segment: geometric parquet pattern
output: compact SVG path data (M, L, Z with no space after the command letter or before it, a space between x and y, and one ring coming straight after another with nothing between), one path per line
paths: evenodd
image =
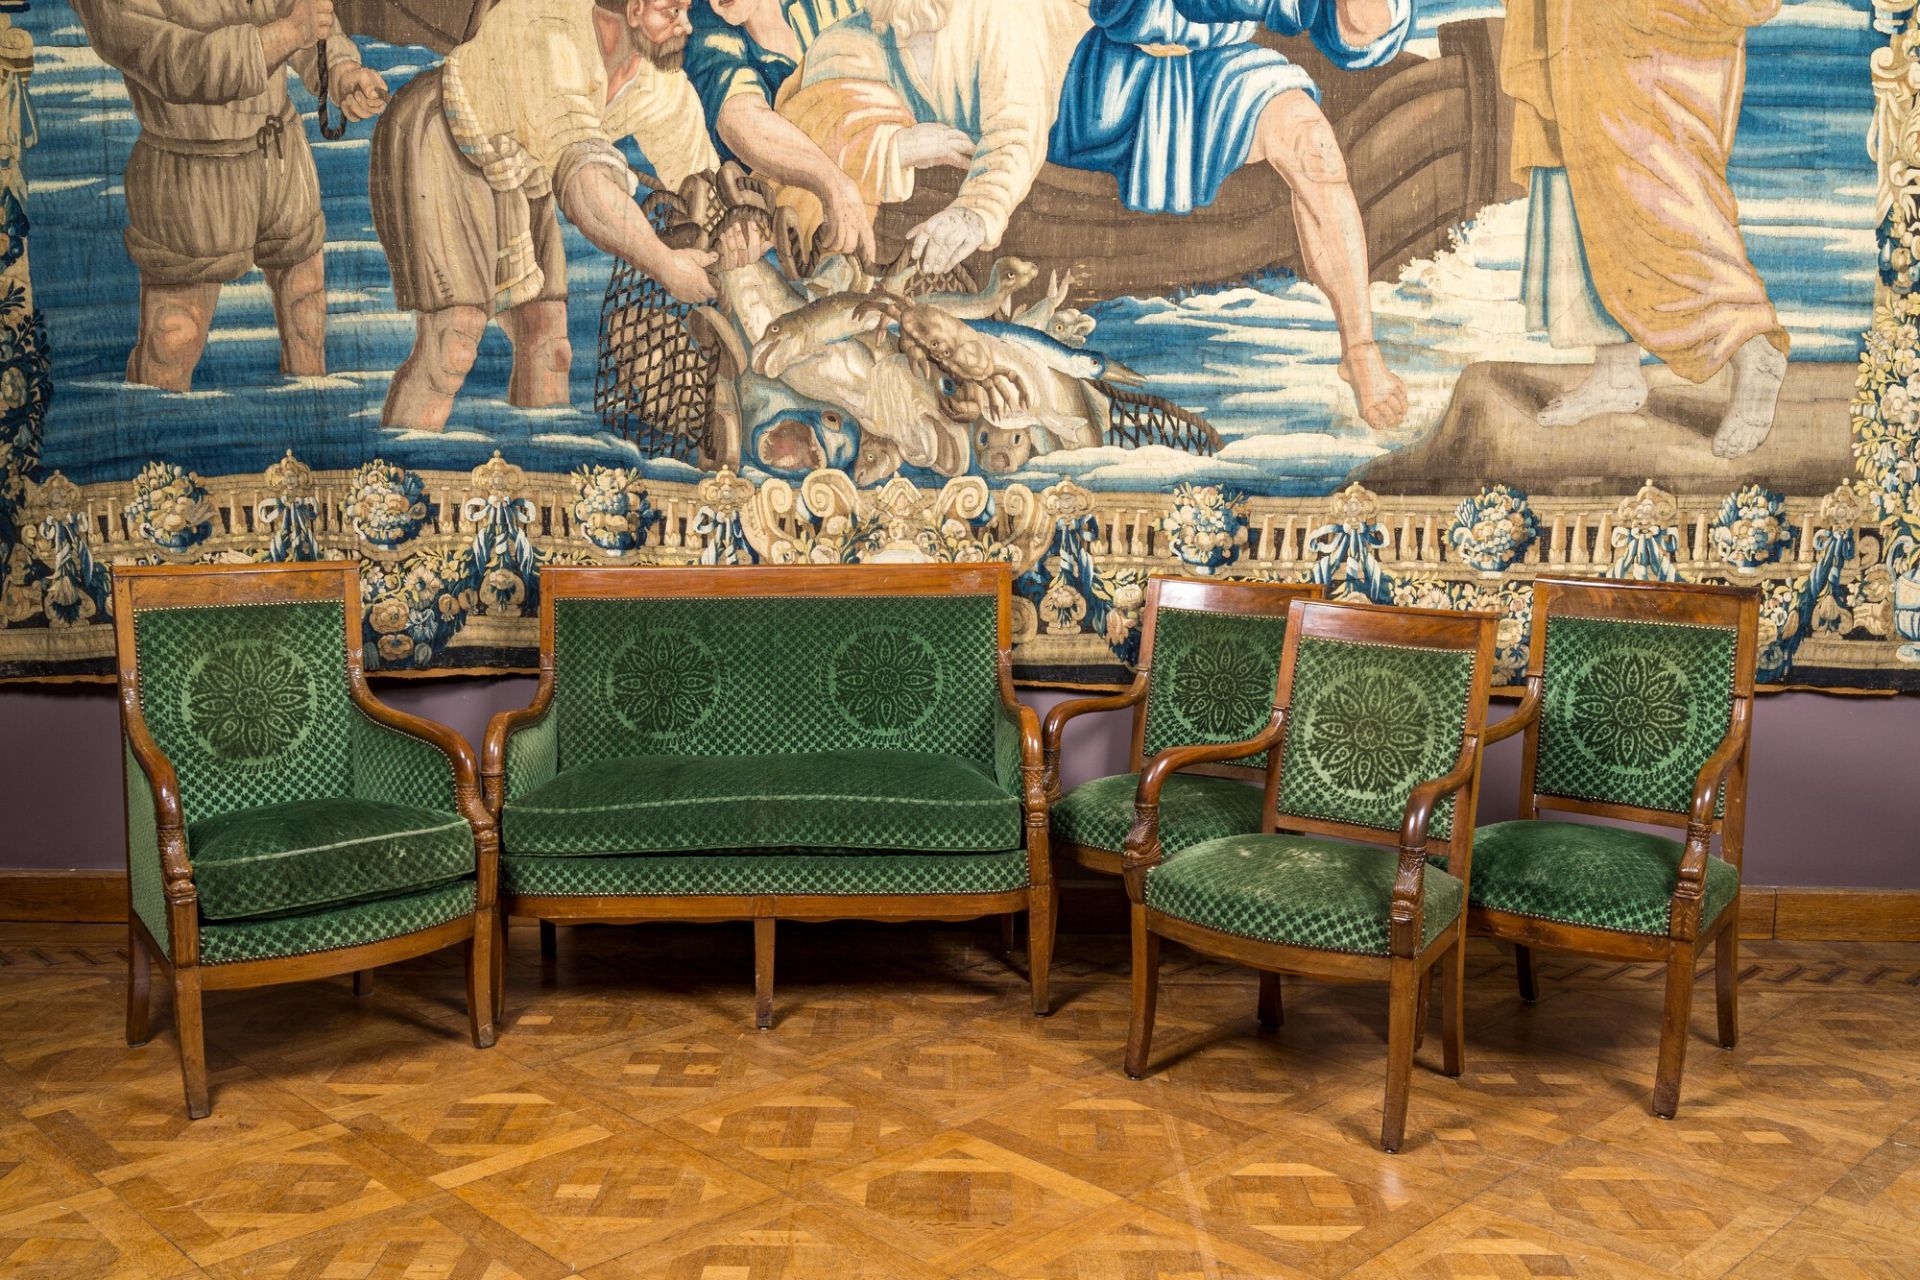
M1285 1026L1259 1029L1252 974L1167 948L1151 1078L1131 1083L1118 1071L1128 999L1123 940L1067 935L1058 945L1055 1016L1032 1019L1023 975L986 931L782 924L774 1031L753 1031L750 935L737 926L562 929L558 963L543 968L531 931L512 931L508 1017L492 1050L469 1047L457 952L379 971L373 994L356 1000L345 980L206 997L213 1117L186 1120L165 996L148 1047L122 1044L123 935L102 926L0 926L0 1277L11 1280L273 1277L288 1280L1299 1280L1303 1279L1912 1280L1920 1275L1920 945L1750 942L1743 947L1742 1045L1713 1046L1711 980L1700 983L1680 1118L1666 1123L1648 1114L1662 981L1655 967L1539 957L1540 1003L1523 1007L1506 957L1481 943L1470 953L1467 1074L1441 1077L1437 1028L1420 1053L1403 1153L1376 1151L1385 1049L1382 988L1287 983Z

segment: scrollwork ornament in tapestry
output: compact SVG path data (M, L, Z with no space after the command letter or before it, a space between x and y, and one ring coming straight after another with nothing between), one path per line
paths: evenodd
M1335 597L1499 614L1499 678L1519 677L1531 629L1526 583L1541 573L1751 584L1762 592L1761 679L1774 685L1920 689L1920 27L1907 0L1505 1L1500 18L1472 0L85 0L29 0L0 12L0 679L106 674L111 646L110 571L116 563L359 559L371 668L440 671L530 666L543 566L1005 560L1016 572L1016 672L1033 682L1116 684L1138 660L1144 579L1152 573L1319 582Z

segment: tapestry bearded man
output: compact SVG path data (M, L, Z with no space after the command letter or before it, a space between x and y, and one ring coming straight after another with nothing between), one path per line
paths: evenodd
M1073 51L1091 24L1084 0L869 0L868 13L838 23L814 41L801 72L802 90L782 99L780 109L859 183L869 206L910 199L916 169L946 163L968 171L953 202L908 232L912 258L929 274L945 273L978 250L995 248L1046 159L1047 140Z
M416 76L395 98L372 141L370 195L376 231L388 258L398 307L416 313L415 344L391 383L382 418L386 426L443 430L490 319L498 317L514 346L507 400L518 407L544 407L567 403L572 352L567 333L567 268L556 208L591 242L650 276L683 303L710 302L712 253L667 248L633 198L639 183L615 139L632 137L664 187L676 190L689 175L717 167L699 100L682 68L689 0L498 0L483 17L472 39L451 51L442 67Z
M1558 347L1593 347L1596 361L1589 379L1539 412L1542 426L1571 426L1601 414L1638 412L1648 397L1643 350L1696 384L1732 365L1731 399L1711 444L1714 455L1733 459L1759 448L1771 429L1790 344L1742 240L1736 201L1726 177L1744 87L1746 30L1777 14L1781 0L1617 0L1599 5L1563 0L1508 0L1501 70L1503 88L1516 101L1513 175L1530 189L1528 247L1522 287L1530 324Z
M1259 25L1286 37L1306 33L1333 64L1349 70L1382 65L1400 52L1411 22L1412 0L1091 0L1092 30L1081 41L1065 80L1047 157L1056 164L1111 173L1129 210L1182 213L1211 204L1228 175L1245 165L1267 163L1289 184L1306 272L1328 297L1342 342L1341 375L1351 386L1363 419L1377 430L1402 420L1409 404L1403 385L1389 370L1374 339L1366 237L1341 150L1309 75L1281 54L1252 42Z
M92 47L101 59L121 72L140 131L125 168L126 249L140 276L139 331L126 368L127 382L186 392L206 345L221 287L258 266L269 284L280 338L280 370L294 376L325 374L325 226L313 156L286 87L290 65L312 91L319 85L319 44L325 42L331 93L346 119L362 120L381 111L387 89L380 75L362 66L354 43L335 30L332 0L72 0Z

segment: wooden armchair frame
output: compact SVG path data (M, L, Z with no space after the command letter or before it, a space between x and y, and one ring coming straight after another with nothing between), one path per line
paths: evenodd
M1010 568L1002 563L952 565L873 565L706 567L551 567L542 573L539 684L530 707L496 715L487 728L482 769L487 805L497 823L505 801L507 744L514 730L538 723L551 709L555 685L555 605L562 599L800 596L831 597L992 594L997 600L997 679L1000 710L1015 720L1020 740L1023 828L1029 867L1029 886L1006 892L949 894L800 895L796 894L543 896L503 893L500 913L538 918L543 958L555 957L558 924L630 924L651 921L703 922L751 919L755 929L756 1026L771 1027L776 919L822 921L838 919L962 921L1025 910L1029 915L1029 971L1035 1015L1049 1013L1049 974L1053 937L1053 891L1039 721L1035 712L1016 699L1012 673ZM496 1016L503 1012L504 986L496 985Z
M1323 589L1317 584L1256 583L1169 576L1149 577L1144 605L1140 653L1135 679L1126 690L1111 695L1065 701L1050 709L1043 722L1042 735L1048 804L1061 798L1060 765L1065 730L1070 721L1085 714L1132 708L1128 772L1142 772L1149 763L1144 753L1148 696L1161 607L1235 615L1284 616L1294 599L1321 599ZM1118 853L1063 840L1054 844L1053 855L1089 870L1116 876L1123 872L1123 857ZM1261 768L1229 764L1202 764L1192 771L1255 781L1265 775Z
M1695 965L1710 942L1714 946L1719 1044L1731 1049L1738 1039L1738 896L1703 932L1701 919L1710 844L1719 835L1723 859L1739 870L1742 862L1757 648L1758 594L1743 587L1548 578L1534 581L1533 626L1525 694L1515 713L1489 731L1487 743L1524 733L1518 818L1535 821L1542 811L1559 811L1683 830L1683 850L1666 936L1633 934L1477 908L1467 913L1471 933L1513 942L1522 998L1531 1003L1538 995L1530 953L1534 948L1607 958L1665 962L1667 973L1653 1111L1665 1119L1675 1115L1683 1071ZM1625 804L1592 802L1535 791L1544 692L1548 617L1581 617L1613 621L1718 626L1736 628L1732 702L1728 730L1695 776L1687 813L1677 813Z
M493 981L498 837L483 801L477 761L465 740L447 727L399 711L376 700L366 684L362 655L361 596L357 566L303 563L280 565L117 566L112 577L122 729L127 748L151 789L166 903L169 947L161 947L135 910L129 876L127 1044L140 1046L150 1038L150 961L157 958L171 983L188 1113L195 1120L209 1114L201 992L299 982L352 972L356 994L369 993L373 968L465 942L470 1036L478 1048L495 1041ZM143 713L135 634L136 613L152 609L336 601L344 605L343 672L354 708L382 726L429 744L447 756L453 773L455 804L474 829L477 901L473 914L386 940L294 956L202 966L200 918L177 772L149 730Z
M1432 974L1440 967L1445 1075L1458 1076L1463 1069L1465 902L1459 920L1422 949L1423 884L1429 856L1447 856L1449 870L1465 885L1470 883L1474 811L1497 620L1487 614L1299 600L1291 605L1270 724L1257 736L1235 744L1166 749L1143 772L1136 798L1136 820L1128 837L1123 868L1132 914L1132 1013L1124 1070L1136 1080L1146 1072L1156 1007L1160 940L1164 938L1261 971L1260 1022L1276 1027L1281 1021L1279 973L1292 972L1337 979L1385 981L1389 984L1388 1060L1381 1144L1390 1153L1402 1145L1414 1053L1424 1023ZM1398 849L1398 868L1392 891L1389 955L1359 955L1249 939L1168 916L1146 904L1147 872L1163 860L1158 834L1159 795L1166 778L1179 771L1261 752L1268 751L1263 831L1329 837ZM1460 751L1445 775L1417 783L1408 797L1398 833L1348 823L1282 813L1278 809L1289 710L1300 642L1305 638L1474 651L1475 663ZM1450 836L1442 841L1427 834L1435 808L1449 796L1457 796Z

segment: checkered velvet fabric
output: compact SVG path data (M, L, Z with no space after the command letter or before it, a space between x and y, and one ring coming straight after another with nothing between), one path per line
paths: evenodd
M1015 849L986 854L916 855L802 851L567 858L505 856L500 865L505 893L534 896L831 895L936 895L1011 892L1029 886L1027 852Z
M463 879L421 892L374 901L264 919L203 924L201 931L201 961L210 965L296 956L392 939L435 927L474 913L476 889L472 879Z
M1408 796L1418 783L1443 776L1453 768L1462 748L1476 655L1473 651L1303 638L1298 645L1282 762L1278 807L1281 813L1348 823L1390 832L1399 830ZM1444 839L1450 835L1455 802L1450 796L1433 810L1429 837Z
M1390 849L1291 835L1252 835L1212 840L1181 851L1149 870L1146 880L1146 904L1160 912L1218 931L1264 942L1367 955L1389 955L1392 888L1397 872L1397 853ZM1460 914L1464 891L1458 879L1431 865L1423 873L1422 949L1433 942Z
M1261 787L1234 779L1187 773L1170 774L1161 790L1158 833L1163 850L1171 852L1220 837L1257 832L1261 826L1263 793ZM1120 854L1133 820L1139 774L1124 774L1088 781L1061 796L1051 810L1051 835L1055 839Z
M1227 613L1162 607L1157 610L1145 711L1143 751L1146 760L1169 747L1230 743L1251 738L1270 723L1287 616ZM1235 763L1264 768L1267 755L1260 753Z
M557 774L558 721L550 708L536 723L516 728L506 740L504 764L505 772L505 800L512 801L551 781Z
M1020 799L977 764L952 756L902 750L844 750L818 752L710 757L648 756L607 759L571 766L543 785L503 805L503 848L511 854L565 857L614 853L823 848L944 853L992 852L1019 846L1023 834Z
M1652 833L1622 827L1549 820L1517 820L1480 827L1475 831L1470 902L1474 907L1565 923L1635 934L1667 935L1670 927L1670 909L1684 847L1678 842ZM1739 870L1720 858L1708 857L1701 918L1703 928L1739 896Z
M133 620L142 712L152 736L178 772L185 819L189 824L224 812L351 793L351 723L354 717L344 676L344 605L330 601L230 605L142 610Z
M351 765L351 794L361 799L449 813L458 813L453 763L449 756L435 744L379 722L356 707L350 721Z
M128 843L127 852L131 903L136 914L162 949L170 949L169 919L165 894L163 866L159 849L154 794L151 784L135 758L131 746L123 741Z
M1697 773L1727 733L1731 720L1737 635L1736 628L1549 615L1547 620L1536 785L1539 794L1682 813L1688 810Z
M997 599L982 594L951 596L662 598L614 600L565 599L555 603L557 766L561 772L595 761L628 756L721 756L758 753L904 749L955 756L994 770L997 717Z

